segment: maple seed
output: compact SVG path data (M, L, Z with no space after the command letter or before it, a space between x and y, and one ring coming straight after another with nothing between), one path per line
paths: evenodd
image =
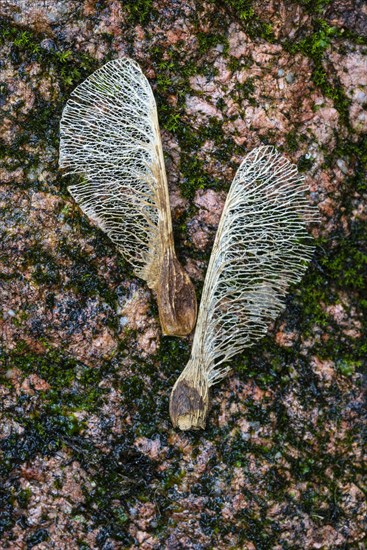
M310 205L306 197L304 186L295 166L270 146L256 148L246 156L238 170L230 188L219 224L206 275L192 348L191 358L173 388L170 401L170 413L173 425L183 430L204 428L209 405L209 388L227 375L230 370L229 360L235 355L250 347L266 334L269 325L285 307L285 298L290 285L300 281L312 256L314 248L312 240L306 230L306 223L317 220L315 208Z
M136 62L126 57L108 63L95 72L74 90L64 109L60 125L60 167L65 168L67 173L82 175L81 181L69 187L70 192L80 207L111 239L124 257L133 267L135 274L144 280L157 296L161 326L164 334L181 336L189 334L195 326L197 307L194 288L188 276L176 258L172 233L172 225L167 181L155 99L149 83Z

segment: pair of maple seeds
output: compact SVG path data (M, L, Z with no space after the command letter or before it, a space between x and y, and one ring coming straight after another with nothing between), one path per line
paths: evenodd
M74 90L63 111L60 128L60 166L70 173L82 174L80 182L68 189L81 208L109 236L140 278L156 293L163 335L187 336L194 328L197 314L197 306L194 288L187 274L177 260L174 247L168 189L156 105L150 85L137 63L127 57L107 63ZM263 146L251 151L242 162L231 185L217 231L204 283L190 360L173 387L170 400L170 413L173 425L183 430L204 428L209 405L209 388L229 372L228 360L265 336L269 324L284 309L284 298L290 285L300 280L313 253L312 241L307 232L305 222L315 219L315 211L306 199L304 187L295 167L271 146Z

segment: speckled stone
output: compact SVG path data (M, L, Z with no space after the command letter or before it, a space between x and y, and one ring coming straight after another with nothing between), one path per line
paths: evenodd
M365 3L361 0L334 0L327 2L260 0L255 2L175 0L86 0L78 2L8 0L0 4L0 105L0 365L0 549L76 550L97 549L303 549L363 548L366 506L362 489L363 459L363 409L362 370L366 365L366 78ZM234 359L232 375L212 391L212 403L206 431L190 433L175 432L168 418L169 390L188 359L192 340L161 337L155 298L118 253L107 237L83 215L67 192L72 177L64 178L58 169L58 128L62 109L73 88L103 63L126 53L138 61L152 84L158 103L178 256L200 290L228 187L245 153L262 143L276 145L302 172L312 200L320 212L320 225L309 229L318 241L314 259L302 283L290 293L285 311L258 345Z

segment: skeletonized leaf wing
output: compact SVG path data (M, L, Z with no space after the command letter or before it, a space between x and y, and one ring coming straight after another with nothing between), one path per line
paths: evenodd
M306 198L304 186L295 166L269 146L256 148L247 155L237 172L228 194L218 229L204 285L192 354L202 354L209 366L208 378L211 384L220 380L229 369L224 365L231 357L254 344L266 334L269 324L284 309L284 299L290 285L299 281L306 269L314 249L311 238L306 231L305 222L315 218L314 210Z
M166 182L156 106L150 85L137 63L127 57L109 62L93 74L74 90L63 112L60 127L60 166L66 169L67 173L82 174L81 182L71 186L69 190L84 212L104 230L134 268L137 275L147 280L147 273L151 272L159 245L158 232L159 213L157 187L159 180Z

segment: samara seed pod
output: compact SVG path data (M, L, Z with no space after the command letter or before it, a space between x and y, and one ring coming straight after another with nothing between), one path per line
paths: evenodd
M307 200L302 178L298 175L297 168L270 146L256 148L247 155L238 170L230 188L217 231L214 245L206 274L190 360L173 387L170 400L170 414L173 425L183 430L204 428L209 405L209 388L224 378L230 370L229 360L235 355L250 347L266 334L270 322L275 319L284 308L286 295L290 285L300 281L312 256L314 248L312 239L306 230L306 223L317 220L316 211Z
M156 293L163 334L181 336L189 334L195 326L197 307L195 290L187 274L177 259L174 246L167 180L155 100L149 83L136 62L126 57L109 62L95 72L74 90L64 109L60 125L60 167L66 169L66 173L82 175L81 181L69 187L69 191L80 207L112 240L126 260L130 262L136 275L146 281L149 287Z

